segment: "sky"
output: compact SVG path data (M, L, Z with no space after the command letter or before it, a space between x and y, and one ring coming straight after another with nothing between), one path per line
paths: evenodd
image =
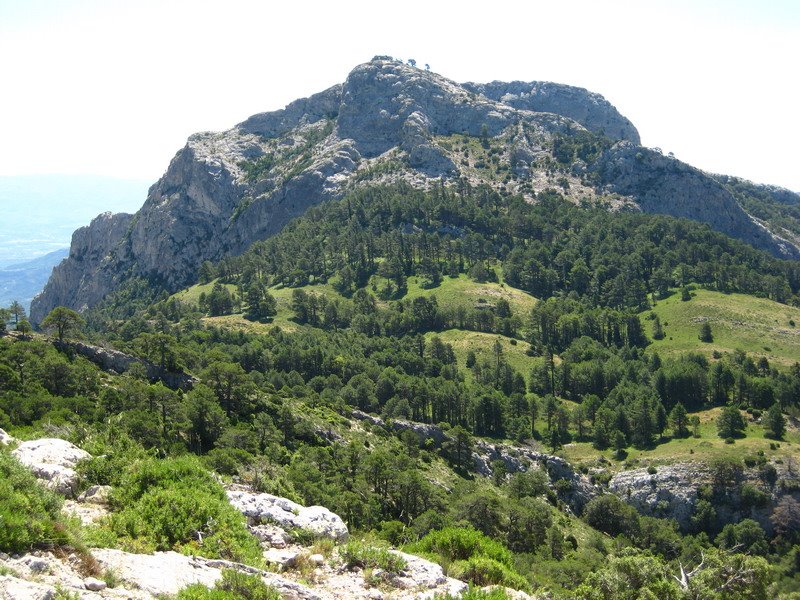
M46 173L91 174L156 181L192 132L227 129L255 113L281 108L288 103L343 81L354 66L382 53L431 65L432 70L457 81L544 80L580 86L602 94L637 126L644 146L657 147L709 172L731 174L800 191L797 144L800 126L796 113L800 96L800 3L796 0L660 1L495 0L491 2L408 0L403 2L230 0L210 2L202 0L0 0L0 176Z

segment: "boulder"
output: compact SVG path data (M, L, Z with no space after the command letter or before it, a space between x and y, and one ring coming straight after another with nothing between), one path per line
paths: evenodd
M269 563L277 565L281 571L283 570L294 567L300 554L300 552L296 550L292 550L271 548L263 553L264 558L268 564Z
M91 577L89 577L84 580L84 586L87 590L92 591L101 591L106 589L107 585L105 581Z
M0 444L5 445L12 444L15 440L15 439L2 429L0 429Z
M111 486L103 485L96 485L89 488L77 497L77 501L83 503L88 503L102 505L106 505L108 502L109 496L112 490Z
M91 457L88 453L67 441L55 438L45 438L36 440L22 442L12 453L21 463L29 468L34 474L39 479L59 493L69 497L73 496L76 490L78 478L75 468L78 462Z
M467 589L467 584L458 580L450 578L445 575L441 566L423 558L395 550L390 551L405 560L406 566L398 577L393 580L393 585L406 590L416 589L429 590L437 589L440 593L443 588L449 595L457 596Z
M227 494L229 500L234 507L245 515L252 526L261 523L273 523L285 528L297 528L339 541L345 541L348 536L348 529L342 518L324 507L318 506L305 507L287 499L264 493L260 494L242 490L229 490Z
M291 536L284 530L277 526L269 524L254 525L249 527L250 532L265 546L273 548L281 549L285 548L292 540Z

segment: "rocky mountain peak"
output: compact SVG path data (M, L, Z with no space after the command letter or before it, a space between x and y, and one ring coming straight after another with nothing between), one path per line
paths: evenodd
M545 82L501 82L460 84L435 73L384 56L355 67L342 84L293 102L279 110L254 115L226 132L194 134L174 157L163 177L152 186L143 207L133 216L102 217L75 233L70 257L56 268L43 293L32 302L31 317L36 323L58 304L80 309L93 306L131 277L141 276L172 292L195 281L201 262L241 253L254 242L272 235L312 205L339 197L358 187L402 181L424 187L443 181L467 180L474 185L485 183L534 200L537 191L559 187L574 201L601 199L611 205L692 218L781 256L798 256L797 247L775 236L747 214L724 185L701 172L639 146L637 129L600 95L580 88Z

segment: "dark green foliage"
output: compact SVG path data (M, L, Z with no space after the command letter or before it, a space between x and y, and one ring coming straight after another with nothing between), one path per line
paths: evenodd
M735 438L743 435L746 425L744 418L738 408L730 406L723 407L717 420L718 436L724 438Z
M35 548L56 546L69 543L70 538L60 513L61 499L36 481L33 475L6 451L0 447L0 551L8 553L23 553Z
M701 341L707 343L713 342L713 336L710 324L708 322L704 322L701 326L698 338Z
M782 439L786 429L786 420L781 409L780 404L774 403L767 412L764 418L764 422L766 433L768 436L778 440Z
M639 516L635 509L624 502L614 495L606 494L590 501L584 509L583 518L592 526L610 535L615 536L621 534L631 538L637 535L639 531Z
M401 557L391 552L386 547L380 546L357 540L351 540L340 548L339 554L348 569L357 568L381 569L391 574L399 574L406 566L406 561Z
M229 504L222 488L195 458L183 458L139 461L133 464L115 480L115 491L111 501L117 512L112 516L110 528L118 536L157 550L167 550L179 547L200 555L251 563L260 561L260 552L257 541L247 531L243 517Z
M63 341L69 334L77 332L85 323L82 317L75 311L65 307L60 306L53 309L42 321L40 326L43 330L48 331L55 332L59 341Z

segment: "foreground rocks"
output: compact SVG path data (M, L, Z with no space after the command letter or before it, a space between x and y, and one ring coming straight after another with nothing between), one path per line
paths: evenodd
M16 440L15 439L2 429L0 429L0 444L4 445L8 445L14 442Z
M348 536L347 526L339 516L324 507L318 506L305 507L285 498L281 498L270 494L259 494L244 490L231 490L227 492L229 500L234 507L245 515L252 526L262 523L273 523L285 528L296 528L338 541L345 541Z
M90 454L67 441L55 438L44 438L36 440L22 442L12 453L21 463L29 468L38 479L57 492L67 497L73 497L77 489L78 475L75 469L77 463L90 457Z

